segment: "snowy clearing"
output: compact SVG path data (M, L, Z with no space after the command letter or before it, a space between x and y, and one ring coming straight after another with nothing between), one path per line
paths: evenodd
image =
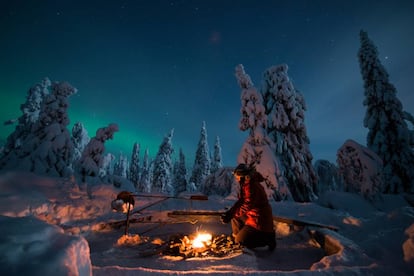
M0 266L2 275L45 275L53 271L59 274L86 275L190 275L255 275L269 274L309 275L314 274L339 275L382 275L388 273L395 275L409 275L414 268L414 210L401 195L384 195L380 201L372 204L355 194L333 192L327 193L314 203L272 202L273 215L337 226L340 230L334 231L318 227L304 227L277 223L277 248L271 253L264 249L235 252L224 258L192 258L186 259L158 254L149 254L172 235L179 233L191 234L201 230L219 234L231 234L230 226L221 224L217 217L183 218L169 217L168 213L175 210L191 210L214 211L223 210L234 202L231 198L211 197L206 201L195 201L176 199L169 199L131 216L136 219L142 217L152 219L129 224L130 243L125 242L117 243L124 234L124 226L115 229L104 227L107 222L125 219L125 214L112 212L110 203L124 187L116 189L111 185L94 185L90 198L85 188L73 179L42 177L27 173L8 172L0 175L1 202L0 209L1 221ZM159 199L153 198L137 199L135 210ZM136 242L130 242L136 236Z

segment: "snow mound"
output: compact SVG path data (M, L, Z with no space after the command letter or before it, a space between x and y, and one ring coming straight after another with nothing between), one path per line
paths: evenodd
M367 218L377 211L375 207L372 205L359 194L349 193L344 192L328 191L320 196L316 202L318 204L324 207L345 212L354 216L358 217Z
M16 218L0 216L0 223L2 226L0 232L0 265L2 275L92 275L92 269L89 246L87 241L82 236L73 236L65 234L61 228L54 226L48 224L31 216L20 218Z
M96 185L89 188L82 184L78 184L75 179L67 178L56 178L36 175L32 173L24 172L7 172L0 177L1 202L0 207L0 215L14 217L34 216L49 223L62 226L66 224L72 224L76 222L81 222L85 225L87 221L96 221L99 217L112 212L110 202L114 198L119 191L112 185Z

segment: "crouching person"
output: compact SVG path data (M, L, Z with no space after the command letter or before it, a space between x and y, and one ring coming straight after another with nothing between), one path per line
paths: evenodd
M254 169L244 164L239 164L233 172L234 177L240 185L240 191L238 201L227 211L220 217L223 223L231 223L233 235L236 243L240 243L241 245L251 249L252 248L268 246L269 251L274 251L276 244L272 210L267 198L264 188L260 183L264 180L263 176Z

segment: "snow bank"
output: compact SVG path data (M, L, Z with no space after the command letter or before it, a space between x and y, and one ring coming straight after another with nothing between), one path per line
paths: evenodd
M14 217L22 217L32 215L49 223L54 224L61 225L83 221L84 225L88 221L92 221L108 213L112 213L110 203L116 196L119 191L112 185L95 185L88 188L83 184L78 184L75 179L63 178L56 178L41 176L26 172L8 172L0 176L0 188L2 201L0 205L0 215Z
M312 265L311 270L318 270L341 266L348 267L367 267L373 264L375 262L366 255L360 247L352 241L344 237L337 233L330 230L324 229L314 229L309 231L310 233L326 252L328 256L324 257L318 262Z
M293 227L278 222L278 246L271 256L264 258L245 254L229 259L218 261L168 261L158 256L147 258L137 258L137 246L115 246L124 229L101 229L101 223L126 219L124 214L111 212L110 203L120 191L111 184L95 185L78 184L75 179L37 176L30 173L8 172L0 174L0 275L63 275L171 275L312 275L316 274L329 275L409 275L414 268L414 208L409 205L403 196L384 195L379 201L367 202L361 195L336 192L329 192L320 197L319 201L310 203L284 202L271 202L274 215L336 226L340 230L336 232L313 227ZM170 199L144 210L143 215L151 215L155 221L168 222L170 218L165 214L173 210L205 210L214 211L223 210L235 203L232 197L210 196L209 200L197 201ZM164 238L172 233L185 232L192 233L200 227L213 229L215 233L226 233L231 230L229 225L222 225L219 220L202 222L186 218L185 223L163 223L156 227L143 223L130 224L130 233ZM134 208L140 208L159 199L141 197ZM129 244L132 236L123 242Z
M0 232L0 275L92 275L92 269L88 242L83 237L64 234L62 229L56 226L55 227L33 217L14 218L10 217L0 216L0 223L2 226Z
M366 200L364 199L362 195L351 193L344 192L328 191L320 196L316 202L318 204L324 207L345 212L354 216L358 217L367 218L377 211L375 207Z

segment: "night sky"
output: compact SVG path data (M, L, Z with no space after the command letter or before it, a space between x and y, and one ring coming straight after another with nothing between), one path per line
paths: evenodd
M406 111L414 113L413 73L414 61L414 1L259 1L200 0L196 1L120 1L71 1L67 0L9 1L1 0L0 8L0 122L19 117L21 113L19 106L24 102L28 89L46 77L53 81L69 81L79 92L70 98L70 130L74 122L82 121L92 138L97 129L113 122L120 126L113 140L106 143L107 150L117 155L121 152L130 157L134 141L140 143L142 153L146 147L154 157L163 138L174 127L173 145L177 153L182 147L189 167L193 164L202 123L206 122L209 146L212 154L216 135L220 137L224 164L233 166L247 134L238 129L240 114L240 89L234 76L234 67L241 63L259 89L264 70L270 66L285 63L289 66L289 76L295 87L304 95L307 106L305 121L314 160L325 159L335 162L337 149L348 139L353 139L364 145L367 131L362 125L365 112L363 104L363 85L357 57L360 29L365 29L378 48L381 61L389 74ZM2 142L14 130L14 126L0 125L0 138Z

